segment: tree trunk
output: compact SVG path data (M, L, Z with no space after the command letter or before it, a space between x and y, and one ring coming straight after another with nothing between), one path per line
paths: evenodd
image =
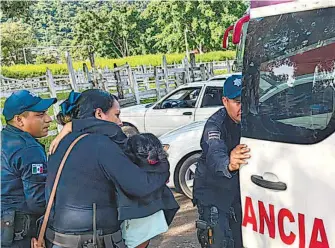
M198 46L199 53L202 54L203 54L203 52L202 47L203 49L201 42Z
M127 39L124 37L123 37L125 49L126 56L129 56L129 51Z

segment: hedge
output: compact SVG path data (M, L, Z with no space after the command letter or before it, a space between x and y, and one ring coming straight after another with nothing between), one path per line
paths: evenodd
M1 70L1 74L6 77L11 78L21 79L42 76L44 75L48 67L54 75L64 75L68 73L66 64L41 64L39 65L23 65L3 66ZM141 65L149 65L156 66L162 64L162 58L163 54L157 54L153 55L145 55L133 56L122 58L116 59L96 58L96 65L102 68L106 67L113 68L114 64L121 65L127 63L134 67ZM200 62L220 61L228 59L235 59L235 51L216 51L203 54L196 54L196 61ZM167 63L170 64L177 63L181 63L182 59L184 58L185 54L167 54ZM76 69L82 68L84 62L89 66L89 62L87 61L73 62L73 67Z

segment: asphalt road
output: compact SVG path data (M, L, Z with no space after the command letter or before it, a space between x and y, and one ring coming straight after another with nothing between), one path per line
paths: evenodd
M193 205L190 199L181 194L175 193L174 195L180 206L180 208L167 232L163 234L158 236L150 242L149 248L201 248L197 240L196 233L195 225L195 221L197 217L197 210Z

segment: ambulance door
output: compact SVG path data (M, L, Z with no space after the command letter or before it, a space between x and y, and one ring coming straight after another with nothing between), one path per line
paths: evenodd
M242 229L244 246L248 248L290 247L303 248L322 248L335 247L335 129L335 18L335 8L314 10L255 19L249 22L244 59L242 103L242 143L247 144L251 150L251 158L248 164L242 167L240 174L242 207L243 211Z

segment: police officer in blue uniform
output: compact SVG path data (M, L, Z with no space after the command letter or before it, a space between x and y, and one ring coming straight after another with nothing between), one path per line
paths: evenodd
M199 160L195 175L193 194L193 201L197 206L199 214L199 219L196 223L199 242L203 248L242 248L241 221L241 210L239 180L239 174L238 170L241 164L246 164L246 159L250 157L249 150L246 145L240 144L241 130L240 124L241 118L241 105L240 100L242 84L241 76L237 75L233 75L226 80L224 84L222 101L224 106L210 117L206 122L201 141L202 154Z
M1 132L1 140L2 144L1 151L1 245L5 247L29 247L31 237L36 236L36 220L44 213L45 207L45 183L47 170L46 165L47 160L43 145L35 139L47 136L49 127L52 120L46 111L50 106L56 102L55 98L47 99L43 99L26 90L21 90L14 93L5 101L4 105L3 114L7 123L6 127Z

